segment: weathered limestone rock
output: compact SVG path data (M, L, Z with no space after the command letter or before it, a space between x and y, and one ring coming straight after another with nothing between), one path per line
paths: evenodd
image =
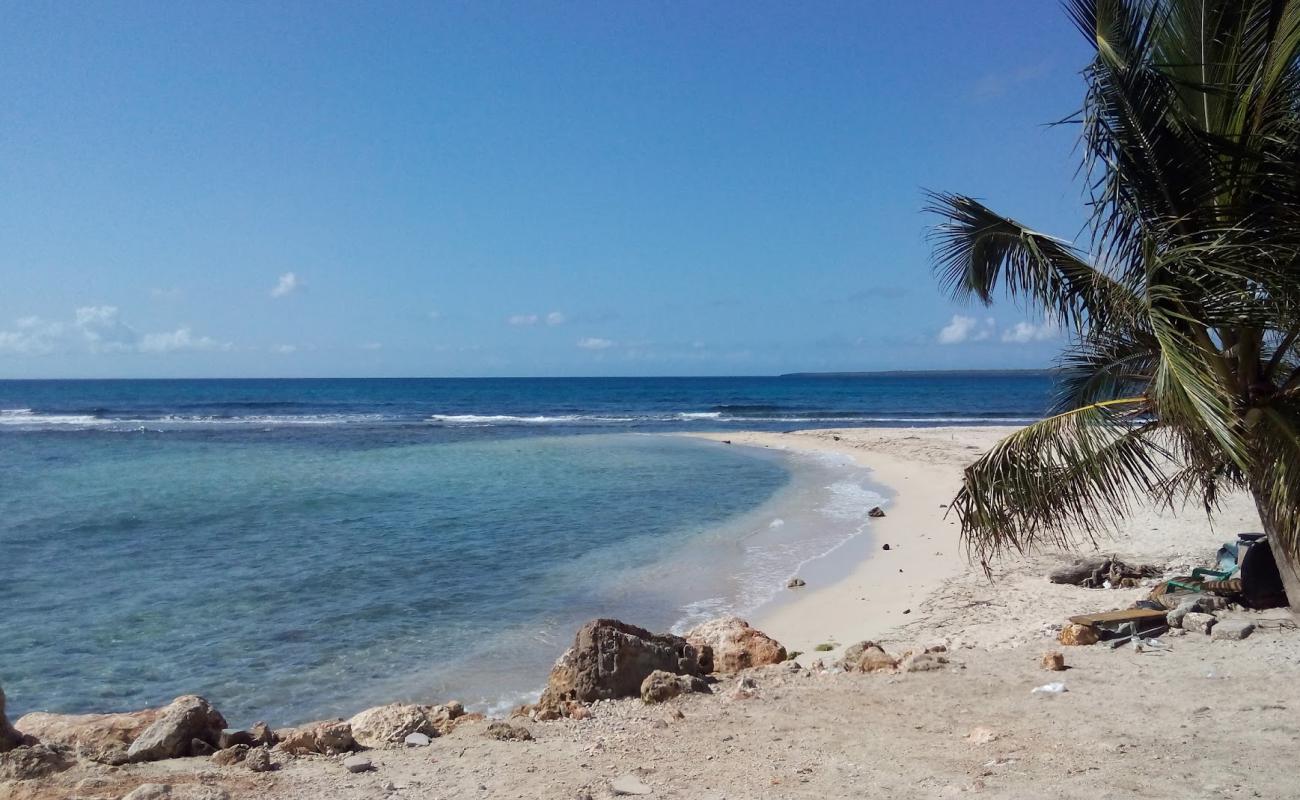
M1255 629L1255 624L1245 620L1222 620L1214 624L1211 631L1211 640L1242 640L1250 636Z
M212 763L220 767L231 766L235 764L240 763L246 759L251 750L250 746L246 744L235 744L230 747L219 750L211 756Z
M298 755L313 754L335 755L355 750L357 746L349 724L341 720L327 720L277 732L279 738L278 749L290 754Z
M128 748L160 715L162 709L147 709L130 713L73 715L32 712L18 719L14 726L21 732L45 743L62 744L72 747L81 758L111 765L126 764Z
M401 743L409 734L420 733L431 737L439 735L439 730L427 712L432 707L396 703L366 709L349 719L354 739L362 746L374 748Z
M667 634L654 634L647 630L612 619L597 619L586 624L577 633L573 646L557 661L550 674L547 685L536 708L537 713L554 712L562 715L571 709L573 703L589 703L597 700L636 696L644 679L656 670L685 675L702 675L698 650L683 638Z
M1182 628L1190 633L1199 633L1208 635L1217 623L1217 619L1211 614L1198 612L1189 612L1182 618Z
M751 667L782 663L786 658L786 650L782 645L764 633L750 626L748 622L736 616L727 616L698 625L686 634L686 640L698 651L701 668L706 672L734 673Z
M257 746L271 746L277 743L278 740L275 734L264 721L259 721L253 725L249 731L252 737L250 745Z
M949 662L947 657L938 653L922 652L908 655L899 662L898 667L901 672L917 672L941 670L947 666Z
M226 720L203 698L193 695L188 695L177 698L162 710L155 721L132 742L128 749L128 760L133 763L189 756L192 752L192 740L197 739L214 747L226 727Z
M849 647L841 658L840 666L845 672L859 671L864 672L893 671L898 665L898 661L877 644L870 641L863 641Z
M693 691L690 677L676 675L662 670L656 670L646 677L641 686L640 695L644 703L649 704L661 703L676 696Z
M266 772L273 769L274 765L271 759L270 752L264 748L258 747L248 751L247 755L243 760L244 766L251 771L256 772Z
M1075 624L1069 624L1062 629L1057 639L1062 645L1071 646L1086 646L1094 644L1100 639L1095 629L1087 625Z
M342 765L348 772L355 773L359 773L369 771L374 769L371 760L365 756L355 755L347 758L343 760Z
M68 745L42 743L20 746L0 754L0 781L18 781L39 779L64 771L75 765L76 759L74 749Z
M484 732L486 737L504 741L531 741L533 737L530 731L525 727L512 725L506 722L497 721L488 725Z
M806 581L803 579L798 577L794 577L789 579L786 585L787 587L792 589L806 586Z
M1065 660L1064 656L1061 652L1052 650L1044 653L1041 660L1042 669L1049 671L1062 671L1066 669Z
M422 733L413 733L406 736L402 743L409 747L424 747L431 745L431 737Z
M613 795L620 796L639 796L652 794L653 790L634 775L622 775L610 781L610 790Z

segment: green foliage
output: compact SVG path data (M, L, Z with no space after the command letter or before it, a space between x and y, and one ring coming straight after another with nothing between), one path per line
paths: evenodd
M933 231L935 274L954 297L990 304L998 292L1061 323L1072 338L1062 359L1056 415L1011 435L969 468L954 504L970 551L985 564L1002 552L1045 544L1073 546L1111 528L1138 494L1171 503L1194 495L1210 510L1225 488L1252 491L1279 553L1293 564L1300 563L1300 180L1300 0L1065 0L1065 11L1094 49L1081 110L1065 123L1081 127L1082 175L1089 191L1090 235L1082 246L1042 234L964 195L932 192L928 209L943 218Z
M834 649L834 645L829 643L822 643L815 646L814 650L818 652L825 652L830 651Z

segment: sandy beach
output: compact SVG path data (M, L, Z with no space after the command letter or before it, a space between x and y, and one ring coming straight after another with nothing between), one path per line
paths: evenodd
M711 694L688 694L655 706L633 699L596 703L587 719L512 720L532 733L530 741L501 741L484 736L488 721L470 721L424 747L367 750L373 770L351 775L336 756L292 757L272 750L276 770L258 773L193 757L113 768L82 761L66 773L5 786L8 798L121 797L142 784L170 785L136 797L229 798L602 798L630 794L680 798L891 797L1233 798L1298 796L1292 764L1300 733L1300 640L1286 611L1235 612L1258 623L1254 635L1243 641L1213 641L1204 635L1166 636L1160 649L1059 646L1056 635L1067 615L1125 608L1148 589L1088 589L1050 584L1044 574L1065 557L1050 552L1000 562L994 583L965 560L954 521L943 517L964 466L1009 428L834 429L826 431L713 435L739 445L848 453L896 494L870 532L877 546L837 583L802 587L750 621L800 655L800 666L776 664L721 679ZM1172 574L1209 561L1218 543L1259 525L1248 498L1228 497L1212 525L1196 510L1140 509L1101 551ZM945 647L944 668L926 672L845 673L834 666L844 646L871 638L894 654L929 644ZM1041 655L1051 649L1063 650L1069 670L1049 673L1040 668ZM1067 686L1063 694L1032 693L1033 688L1058 680Z

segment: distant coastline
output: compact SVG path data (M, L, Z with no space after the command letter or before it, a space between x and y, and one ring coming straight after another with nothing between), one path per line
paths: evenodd
M991 369L987 370L910 370L819 372L802 372L782 373L776 377L783 378L847 378L870 377L915 377L919 376L934 377L1026 377L1049 376L1056 372L1052 369Z

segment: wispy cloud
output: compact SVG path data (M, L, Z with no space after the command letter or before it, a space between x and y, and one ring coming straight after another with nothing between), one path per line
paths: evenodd
M996 72L986 73L975 82L970 91L971 100L989 100L1005 96L1043 78L1049 74L1051 64L1047 60L1031 64L1027 64Z
M368 351L377 351L383 348L383 344L379 342L365 342L360 345L360 349Z
M518 327L535 326L539 321L539 316L536 314L516 314L508 317L506 321L509 325Z
M296 345L290 344L279 344L273 346L270 348L271 352L282 355L289 355L297 352L298 348Z
M178 300L182 298L184 294L183 290L177 287L154 287L149 290L150 297L155 300L168 302Z
M287 272L280 276L276 285L271 289L269 294L273 298L281 298L289 295L301 288L301 282L295 272Z
M546 316L546 324L550 326L556 326L564 324L567 320L566 314L559 311L551 311Z
M427 314L428 319L434 321L439 320L442 316L441 312L437 310L430 310Z
M596 337L581 338L577 342L577 347L587 350L605 350L613 347L617 344L613 340Z

